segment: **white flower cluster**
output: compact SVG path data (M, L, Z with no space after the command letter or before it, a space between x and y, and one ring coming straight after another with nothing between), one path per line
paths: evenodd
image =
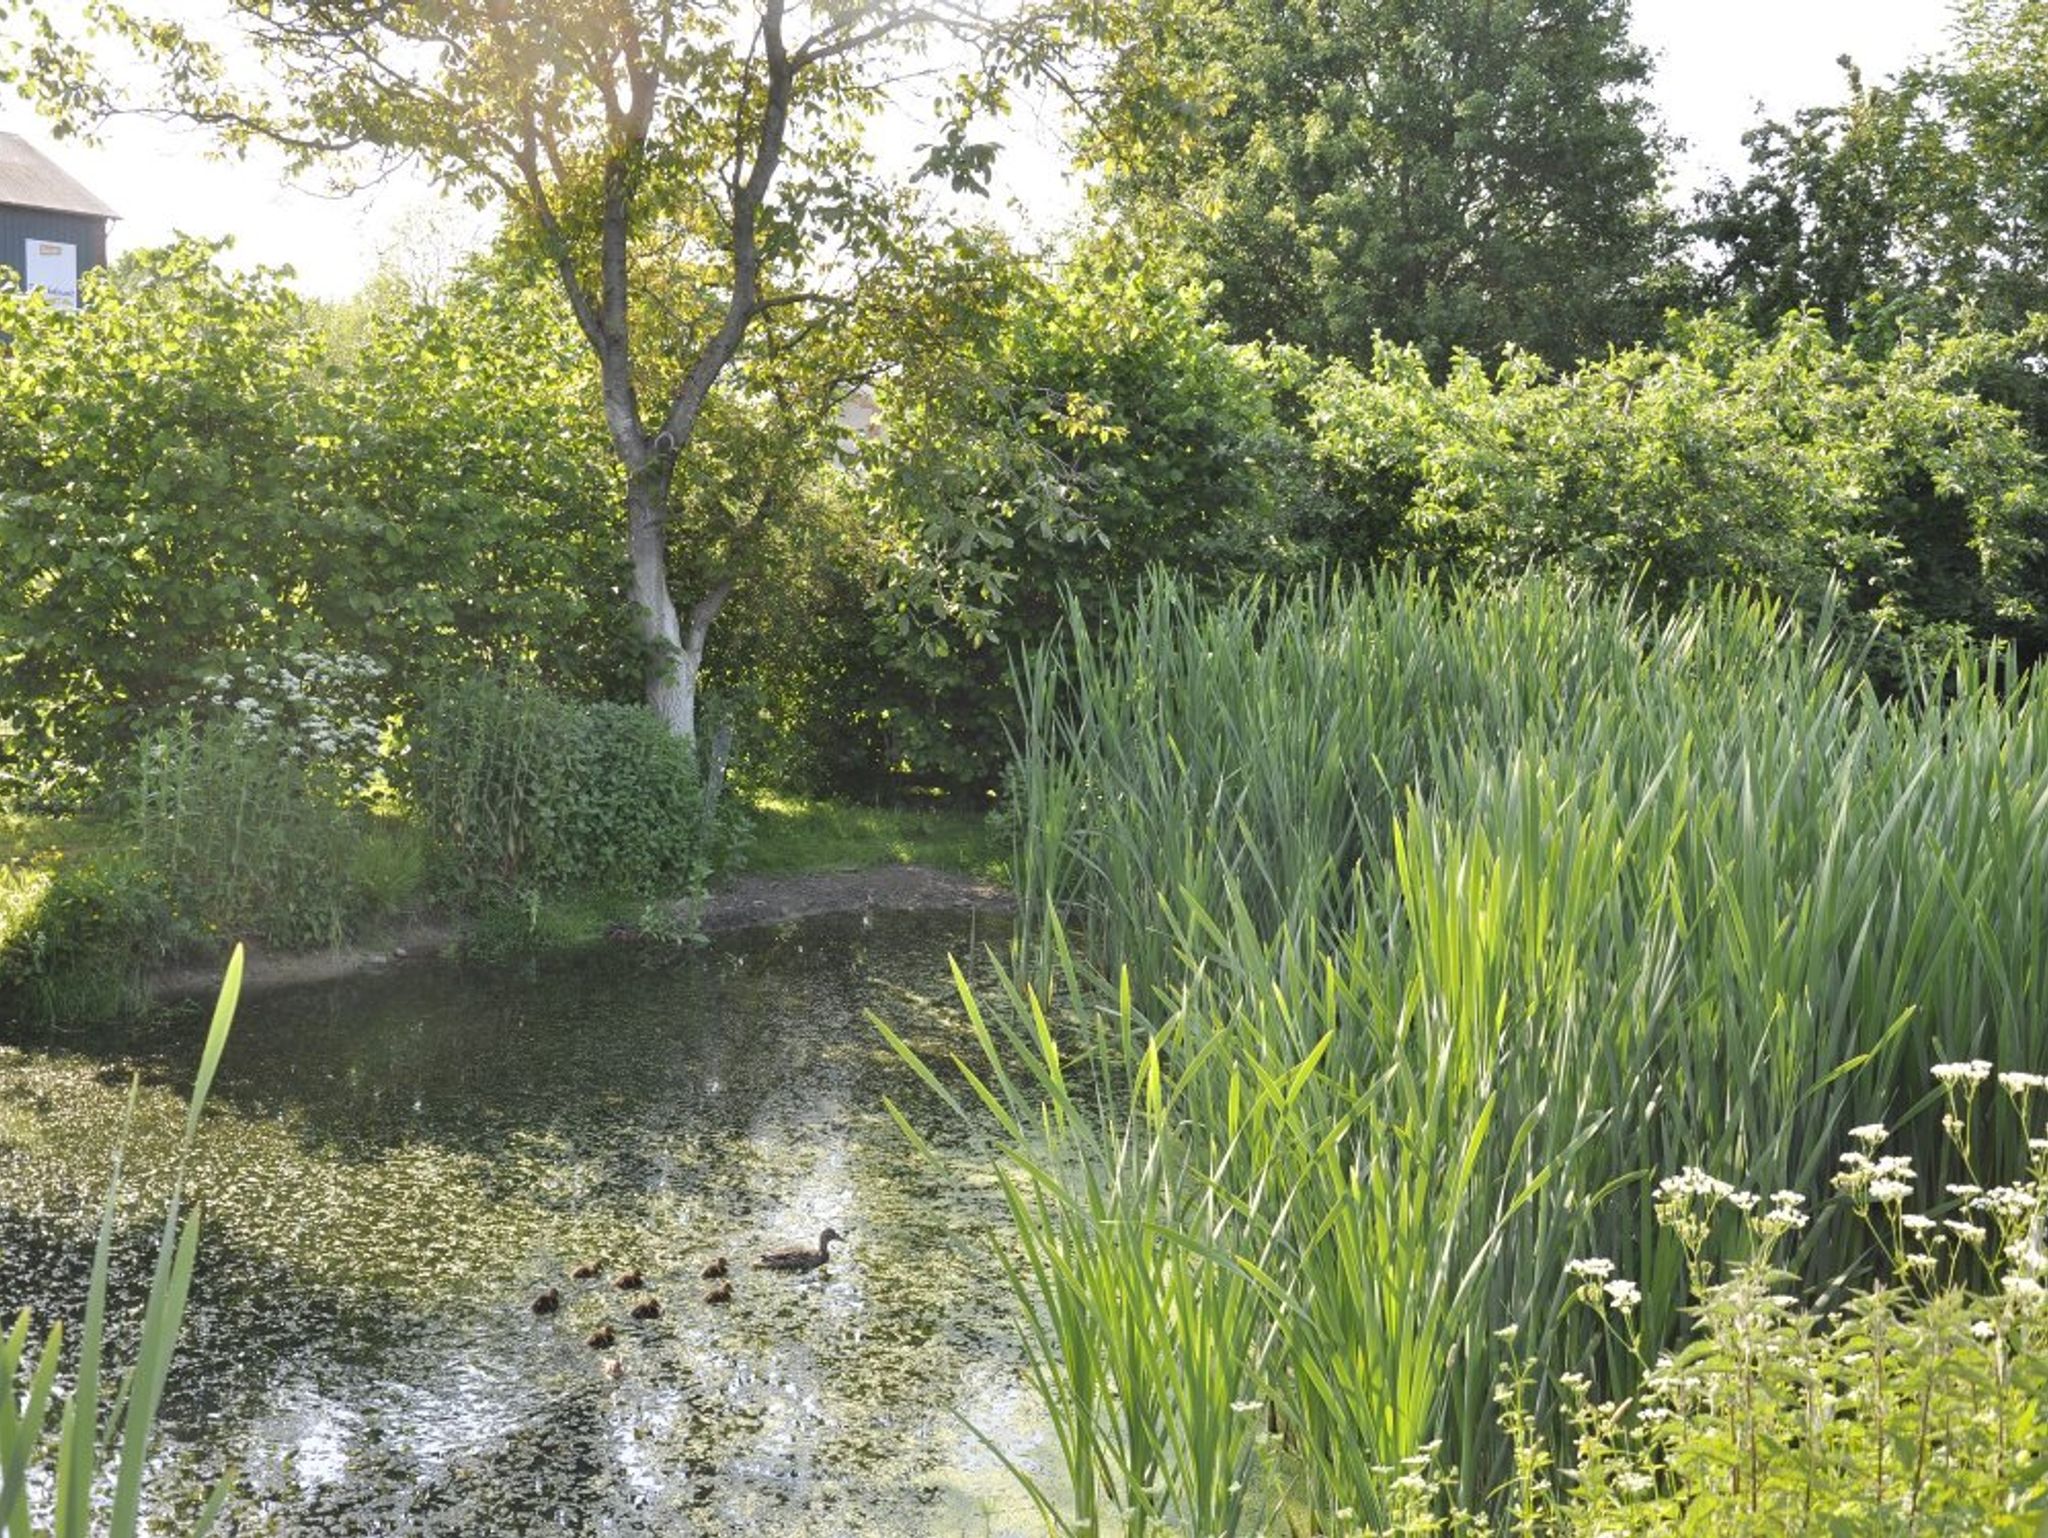
M382 710L373 698L374 686L389 670L375 659L359 653L300 650L285 655L275 666L252 660L236 675L225 671L203 680L210 697L202 702L248 731L275 741L288 757L348 765L360 777L379 752L383 737Z
M1973 1087L1986 1081L1992 1073L1992 1064L1982 1059L1935 1064L1930 1072L1937 1083L1945 1087L1951 1087L1961 1084Z
M1671 1201L1701 1200L1711 1204L1733 1196L1736 1190L1732 1185L1713 1176L1697 1166L1688 1166L1677 1175L1665 1178L1655 1189L1655 1198L1660 1203Z
M1566 1266L1567 1274L1580 1282L1574 1294L1580 1301L1598 1308L1612 1307L1625 1311L1633 1310L1640 1304L1642 1295L1637 1283L1614 1276L1614 1263L1606 1258L1592 1257L1571 1260Z
M1752 1218L1752 1225L1759 1232L1769 1237L1773 1237L1804 1228L1810 1220L1805 1210L1806 1200L1801 1193L1787 1189L1772 1193L1769 1208L1763 1213Z
M1873 1202L1896 1206L1912 1194L1915 1177L1910 1158L1898 1155L1871 1156L1861 1151L1850 1151L1839 1156L1844 1169L1833 1177L1834 1186L1859 1203Z

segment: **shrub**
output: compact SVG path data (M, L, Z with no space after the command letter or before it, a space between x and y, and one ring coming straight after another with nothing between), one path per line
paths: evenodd
M721 831L707 799L705 772L692 745L673 737L650 712L635 706L573 703L529 683L480 676L431 697L409 745L406 767L410 798L433 843L433 859L441 885L462 895L558 891L574 886L598 886L636 894L682 897L701 891L731 837L730 823Z
M1308 387L1316 458L1338 498L1320 537L1334 555L1365 560L1405 549L1454 572L1497 578L1545 564L1614 588L1637 587L1674 607L1694 588L1715 582L1754 587L1816 614L1835 583L1846 606L1895 638L2007 635L2037 645L2044 635L2040 560L2048 534L2048 467L2013 412L1971 393L1971 382L1995 363L2039 352L2039 332L1904 339L1879 360L1832 341L1816 316L1791 315L1767 338L1722 315L1675 322L1668 348L1632 348L1556 377L1528 356L1512 356L1491 373L1475 358L1460 357L1439 384L1414 349L1382 347L1366 372L1339 361Z
M0 869L0 1019L55 1021L110 1019L134 1013L146 1002L145 974L174 951L177 935L170 898L159 875L132 853L96 852L73 859L61 855Z
M946 350L886 382L879 392L887 430L866 451L875 538L870 728L881 740L890 771L910 783L972 789L992 788L1007 756L1008 672L1014 650L1060 632L1063 591L1094 616L1134 589L1147 566L1159 564L1214 582L1267 561L1277 534L1273 466L1290 448L1274 416L1270 385L1257 350L1230 346L1201 316L1198 299L1108 237L1082 247L1057 284L1015 276L999 290L990 325L967 346Z

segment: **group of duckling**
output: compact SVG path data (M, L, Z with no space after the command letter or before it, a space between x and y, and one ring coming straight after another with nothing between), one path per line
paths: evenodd
M830 1244L844 1240L834 1228L823 1229L816 1249L800 1246L763 1253L753 1264L753 1268L790 1273L805 1273L818 1269L830 1260ZM727 1259L721 1255L702 1268L701 1278L714 1283L702 1296L705 1304L729 1303L734 1296ZM562 1300L558 1287L548 1286L535 1297L530 1306L536 1316L553 1315L561 1309ZM585 1344L593 1350L610 1350L617 1342L614 1326L606 1320L586 1338ZM651 1294L629 1309L631 1319L645 1321L663 1317L663 1305ZM647 1284L639 1269L627 1269L614 1278L611 1285L620 1292L631 1293L643 1290ZM569 1275L576 1281L600 1280L604 1273L601 1263L592 1259L574 1267ZM618 1357L608 1358L600 1365L606 1376L616 1380L624 1375L624 1365Z

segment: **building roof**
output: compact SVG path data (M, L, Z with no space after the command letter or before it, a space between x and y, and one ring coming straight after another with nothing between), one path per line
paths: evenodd
M18 135L0 131L0 205L11 205L91 217L118 218L114 210Z

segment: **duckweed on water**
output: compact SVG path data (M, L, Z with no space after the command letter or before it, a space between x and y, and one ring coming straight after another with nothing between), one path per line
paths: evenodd
M1033 1453L1039 1423L1021 1384L1001 1286L984 1261L1001 1206L973 1149L940 1146L937 1163L911 1161L881 1102L916 1090L863 1021L880 1008L941 1047L952 1029L901 983L939 992L947 949L966 950L969 936L909 920L799 926L651 967L620 951L517 977L417 966L380 978L247 1000L190 1177L208 1212L199 1272L166 1420L171 1504L234 1461L239 1532L670 1532L771 1523L781 1532L1026 1532L1037 1524L955 1412ZM160 1026L147 1032L30 1042L0 1052L0 1296L51 1318L74 1306L130 1066L146 1080L132 1135L114 1315L124 1314L143 1278L137 1260L177 1136L196 1033ZM815 1233L830 1221L854 1242L809 1280L745 1274L728 1308L703 1306L698 1272L716 1254L750 1255ZM640 1268L667 1305L661 1317L635 1322L606 1279L571 1280L579 1260ZM605 1321L616 1329L616 1379L583 1339ZM545 1285L560 1289L560 1311L536 1317L530 1304Z

